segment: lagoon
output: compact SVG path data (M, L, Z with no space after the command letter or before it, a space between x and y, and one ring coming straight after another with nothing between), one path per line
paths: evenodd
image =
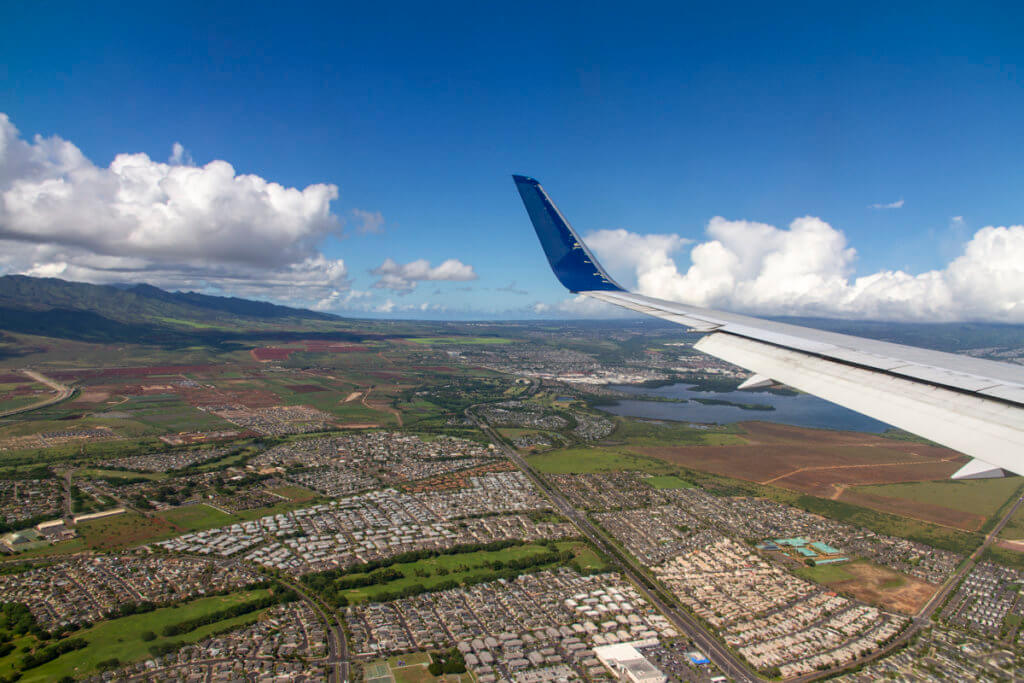
M609 387L625 393L641 396L645 395L687 402L649 401L634 399L621 399L615 405L601 406L602 410L623 416L686 422L726 424L754 420L780 423L804 427L879 433L885 432L891 426L811 395L803 394L792 396L780 395L764 391L732 391L726 392L694 391L691 384L679 383L655 388L627 385L617 385ZM694 399L706 399L742 404L758 404L770 406L775 410L750 410L731 405L703 404Z

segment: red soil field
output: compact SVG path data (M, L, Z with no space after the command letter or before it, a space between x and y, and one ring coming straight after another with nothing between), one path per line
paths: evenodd
M946 479L967 460L956 452L939 447L853 432L836 432L757 422L743 423L747 445L720 446L640 447L632 450L694 469L779 487L823 497L834 498L882 510L882 502L869 499L861 493L856 501L844 489L847 485L892 483ZM975 528L976 516L932 505L933 510L908 501L904 510L897 511L893 503L886 498L884 510L963 528Z
M253 358L258 361L285 360L293 353L301 349L290 348L264 347L252 349L250 352Z

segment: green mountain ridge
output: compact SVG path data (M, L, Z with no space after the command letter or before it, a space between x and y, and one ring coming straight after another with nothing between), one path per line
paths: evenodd
M321 329L344 320L334 315L239 298L213 296L190 292L170 292L145 283L126 287L72 282L54 278L37 278L19 275L0 276L0 330L88 341L134 341L154 343L178 343L188 337L258 330Z

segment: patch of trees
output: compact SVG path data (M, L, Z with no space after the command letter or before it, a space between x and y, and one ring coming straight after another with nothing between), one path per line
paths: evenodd
M0 478L4 479L21 480L39 480L56 478L54 472L46 465L38 465L28 469L7 468L0 470Z
M29 653L22 657L20 665L21 670L26 670L40 666L57 658L62 655L75 650L82 649L88 646L88 642L82 638L71 638L56 642L32 653Z
M5 642L10 640L13 635L24 635L30 633L38 634L41 630L34 616L25 604L9 602L0 604L0 641Z
M463 655L455 647L442 653L436 653L431 656L433 660L428 669L429 673L435 676L440 676L446 674L458 674L465 673L467 669Z
M122 487L134 484L147 483L151 480L144 477L128 477L108 476L104 476L103 479L107 484L113 487Z

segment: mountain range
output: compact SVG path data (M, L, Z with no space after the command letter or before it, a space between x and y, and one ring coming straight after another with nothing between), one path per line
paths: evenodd
M226 333L331 327L343 319L330 314L231 297L210 296L193 292L171 292L146 284L126 286L98 285L67 281L54 278L38 278L19 275L0 276L0 328L5 331L99 342L176 343L184 339L198 336L222 336Z

